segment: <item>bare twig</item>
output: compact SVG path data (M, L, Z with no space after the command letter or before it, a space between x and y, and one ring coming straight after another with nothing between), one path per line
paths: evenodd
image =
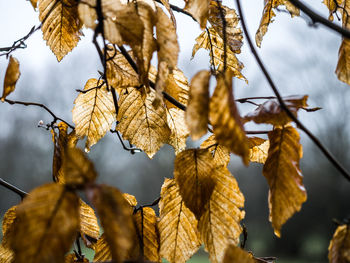
M331 163L332 163L345 178L350 181L350 175L345 169L329 151L325 147L318 139L318 138L309 131L297 118L289 109L284 102L278 90L271 77L260 58L256 51L253 43L250 37L246 26L245 21L241 7L240 0L236 0L237 6L241 21L243 30L252 53L259 66L277 98L281 108L285 111L290 118L296 123L298 127L306 133L309 137L317 146ZM291 0L294 1L296 0Z
M271 131L245 131L246 134L251 135L263 134L267 134Z
M110 132L112 133L116 133L122 145L123 149L131 152L131 154L133 154L137 152L142 152L142 150L141 149L132 147L130 148L125 145L123 140L119 133L120 132L116 130L112 130L111 128Z
M0 179L0 185L1 185L10 190L14 192L19 195L22 199L27 195L28 195L28 193L7 182L1 178Z

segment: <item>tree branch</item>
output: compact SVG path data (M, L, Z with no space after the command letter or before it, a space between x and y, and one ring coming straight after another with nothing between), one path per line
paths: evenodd
M253 55L268 82L277 98L281 108L285 111L290 118L294 121L301 130L303 130L322 152L326 157L334 166L346 179L350 181L350 175L340 163L336 159L325 147L318 139L318 138L311 133L297 118L289 109L284 102L278 90L271 77L260 58L256 51L253 43L249 35L244 18L240 3L240 0L236 0L238 10L242 25L243 30L250 48ZM291 0L294 1L296 0Z
M190 13L184 10L183 9L171 4L169 4L170 8L174 11L184 14L192 18L194 21L198 22ZM161 4L164 4L159 0L154 0L157 2Z
M22 199L27 195L29 194L24 191L7 182L1 178L0 179L0 185L1 185L10 190L14 192L19 195Z
M52 124L56 122L58 120L63 122L68 125L71 129L75 129L76 128L64 120L56 116L48 107L43 104L31 102L15 101L7 99L4 100L4 101L12 105L14 104L18 104L26 106L35 106L40 107L44 109L52 116L54 120L50 123Z

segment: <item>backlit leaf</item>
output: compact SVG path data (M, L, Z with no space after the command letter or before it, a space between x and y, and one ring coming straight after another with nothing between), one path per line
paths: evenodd
M142 239L144 260L155 262L160 262L160 259L158 251L159 249L159 240L157 228L157 218L154 210L148 206L137 212L134 216L138 233L139 238Z
M79 229L79 200L76 194L66 189L63 185L53 183L41 186L33 190L16 209L18 223L16 225L14 230L15 232L13 238L11 238L11 248L13 249L15 257L15 262L37 263L38 262L63 262L65 253L69 250L76 236Z
M15 90L15 86L20 76L19 65L19 61L15 58L12 56L10 56L9 63L6 72L4 80L3 93L1 99L2 102L4 102L5 98L11 93Z
M14 206L9 209L8 209L3 218L2 225L2 241L0 245L0 262L3 263L9 263L13 262L14 258L14 254L11 248L10 249L11 238L13 238L14 234L15 221L16 217L16 212L17 206Z
M329 15L328 19L332 21L333 21L333 14L337 12L338 6L341 6L344 1L340 0L323 0L323 2L327 7L329 10Z
M350 262L350 229L349 225L344 224L337 227L337 228L329 245L328 250L329 251L328 256L329 263L346 263Z
M269 140L265 140L261 138L257 137L250 137L249 139L248 137L249 149L249 158L250 162L265 163L266 160L268 155L268 151L270 146Z
M207 133L208 126L209 104L209 87L210 71L202 70L195 75L191 81L190 88L190 94L187 108L185 118L187 126L189 128L193 141L198 139Z
M300 12L300 10L287 0L266 0L264 3L264 8L262 16L258 30L257 30L255 38L257 46L261 48L261 44L262 40L268 29L269 24L273 22L273 18L275 15L273 9L275 9L281 5L285 5L287 10L288 10L292 17L295 16L299 16Z
M209 4L210 0L187 0L186 3L184 10L190 13L198 22L202 30L203 29L206 27L208 17L209 9Z
M185 123L185 112L177 108L169 108L171 109L166 108L168 125L171 131L171 133L167 143L173 146L175 150L175 154L177 154L182 151L186 148L186 140L189 135L189 131L187 126Z
M199 249L200 245L199 235L197 229L197 225L198 223L194 215L185 205L180 194L179 189L174 179L165 179L164 183L161 190L161 198L159 204L159 209L160 219L158 223L160 238L160 251L159 249L160 256L172 263L184 263Z
M123 195L118 189L105 185L97 186L93 191L93 203L97 210L103 229L104 227L106 239L111 251L113 261L118 262L124 261L127 257L127 252L133 247L135 231L132 215L132 211L128 203L123 196Z
M175 159L174 168L174 177L179 187L180 193L185 204L195 215L197 219L200 217L204 210L204 209L210 198L215 185L215 182L213 173L215 170L215 163L209 151L205 149L189 149L178 154Z
M80 207L79 209L80 213L80 233L81 233L86 244L92 245L88 243L90 243L91 238L96 240L97 241L99 237L100 231L100 229L98 223L97 218L94 211L90 206L80 199L79 201Z
M89 151L90 147L98 142L110 129L113 123L116 119L116 115L112 95L107 89L106 85L95 79L89 79L86 84L84 90L87 93L80 93L74 102L75 105L72 110L73 116L73 121L76 126L76 135L79 137L83 137L87 136L86 145L86 150Z
M256 262L251 254L236 246L232 244L231 244L227 247L223 261L223 263L230 263L234 262L245 263L254 263Z
M259 106L252 112L247 114L244 118L245 121L249 121L253 120L254 122L259 124L262 123L266 123L271 124L276 126L279 125L285 125L291 121L290 117L287 114L280 106L279 102L275 99L270 99L265 102ZM307 104L308 94L303 96L292 96L284 97L283 99L286 105L293 114L297 117L297 112L300 108L304 108L308 106Z
M205 245L205 249L209 254L210 261L214 263L221 262L223 260L226 248L230 244L238 245L239 237L242 231L242 227L240 225L240 221L245 217L245 212L242 210L244 206L244 197L240 190L236 181L226 167L222 166L216 169L215 177L217 182L209 202L208 206L199 221L198 228L200 232L201 238Z
M212 154L213 157L217 167L222 165L226 167L228 164L230 160L230 152L228 148L219 144L215 139L215 135L211 135L210 137L201 144L200 148L204 149L208 149Z
M156 93L152 90L147 94L142 90L138 90L134 88L130 88L120 94L118 103L119 107L118 118L117 116L118 122L117 129L121 132L124 139L128 140L137 147L142 149L151 159L163 144L167 142L171 131L170 130L167 123L167 117L165 109L162 107L154 108L152 104Z
M211 61L215 66L218 71L223 71L224 65L224 48L223 41L218 32L216 32L214 28L208 28L209 36L207 31L202 32L196 39L196 43L193 48L192 53L192 58L200 48L204 48L210 52ZM246 80L244 76L241 74L241 70L242 70L244 66L236 57L235 53L240 53L240 49L236 49L234 53L230 48L227 48L226 56L227 68L231 70L234 76L244 80ZM212 44L212 48L211 46L210 42ZM211 55L213 51L213 56ZM209 37L210 34L210 39Z
M75 0L41 0L39 3L39 11L40 13L39 18L42 23L42 27L43 37L47 44L55 55L58 61L61 61L63 57L73 49L77 44L80 39L80 29L82 25L79 20L78 13L77 5Z
M268 153L268 157L263 168L263 174L267 179L269 186L269 204L270 214L269 219L272 223L275 233L279 238L281 227L293 214L301 209L301 205L305 202L307 198L305 189L302 182L303 178L299 166L302 149L299 143L300 137L296 129L292 127L288 127L280 128L276 127L273 131L269 132L269 137L270 145Z
M123 195L126 200L129 204L130 206L135 207L136 207L137 203L137 198L136 200L135 196L132 195L127 193L123 193Z
M11 249L7 247L6 247L2 244L0 244L0 262L3 263L12 263L14 260L14 255Z
M106 239L106 235L104 234L102 234L102 235L98 240L95 246L95 253L93 262L99 262L110 261L112 260L112 256L111 251Z
M225 75L219 74L217 77L217 85L210 101L210 119L216 139L220 144L227 147L232 152L242 157L242 161L247 166L249 162L249 151L247 139L236 104L234 100L232 85L232 79L231 74L228 70Z

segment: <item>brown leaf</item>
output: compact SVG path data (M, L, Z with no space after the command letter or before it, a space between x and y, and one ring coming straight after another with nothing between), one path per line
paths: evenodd
M199 234L197 230L197 225L198 223L194 215L185 205L180 194L179 189L174 179L168 179L166 178L161 190L161 198L159 204L159 210L160 218L158 224L160 239L160 248L159 252L161 257L166 259L171 263L185 263L199 248L201 244L199 238Z
M275 9L281 5L285 5L287 10L288 10L292 17L295 16L299 16L300 14L300 10L287 0L266 0L264 3L264 8L262 16L259 27L256 33L255 39L258 47L261 47L261 43L263 38L267 31L270 23L273 22L273 18L275 15L273 9Z
M89 263L89 260L88 259L84 257L82 260L77 258L75 253L70 253L72 254L69 254L65 256L65 260L64 263Z
M216 164L216 166L223 166L227 167L227 166L230 161L230 152L228 148L219 144L215 139L215 135L211 135L210 137L201 144L200 148L204 149L208 149L212 154L213 157Z
M215 29L211 27L212 28L208 28L209 36L207 31L202 32L196 39L196 43L193 48L192 53L192 58L200 48L204 48L210 52L210 60L212 64L214 64L218 71L223 71L224 67L224 44L223 40ZM227 69L231 70L234 76L247 81L245 77L241 73L242 68L243 70L244 65L236 58L236 53L240 53L240 49L238 49L238 43L237 45L237 49L233 52L229 47L226 52L226 57Z
M175 150L175 154L177 154L182 151L186 148L186 140L189 135L189 131L187 126L185 123L185 112L177 108L172 108L168 109L166 104L167 120L167 122L171 132L170 136L167 142L169 144L173 146Z
M256 262L251 254L236 246L232 244L231 244L227 247L223 261L223 263L230 263L234 262L245 263L254 263Z
M185 204L195 215L198 220L205 209L204 208L208 202L215 186L215 182L213 173L215 170L215 163L209 151L205 149L189 149L178 154L175 159L174 168L174 177L179 187L180 193Z
M104 227L107 242L111 250L112 258L114 262L123 262L127 257L127 253L134 245L133 238L135 235L135 230L133 222L132 213L130 206L123 196L123 195L118 189L105 185L97 186L93 191L93 203L97 210L103 229Z
M160 259L158 251L159 249L159 240L157 228L157 218L154 210L148 206L137 212L134 216L138 233L138 237L142 240L144 260L147 260L153 262L160 262Z
M299 166L302 148L299 142L300 138L296 129L292 127L288 127L280 128L276 127L273 131L269 132L270 148L269 146L268 156L263 169L263 174L267 179L269 186L269 204L270 214L269 219L272 223L274 230L276 236L280 237L280 230L282 226L293 214L301 209L301 205L305 202L307 198L305 189L302 182L302 175Z
M99 237L100 229L98 223L97 218L94 211L90 206L80 199L79 201L80 207L79 209L80 213L80 232L82 236L84 241L88 246L92 245L90 241L91 239L95 239L97 241ZM85 236L89 236L86 239Z
M19 63L19 61L15 58L11 56L10 57L9 63L8 65L5 76L4 80L3 93L1 99L2 102L4 102L7 96L15 90L15 86L20 76Z
M346 263L350 262L350 226L345 224L343 225L338 226L329 245L328 250L329 251L328 256L329 263Z
M15 221L16 217L16 212L17 206L14 206L9 209L8 209L3 218L2 225L2 241L0 245L0 262L3 263L9 263L13 262L14 258L14 254L10 247L11 238L13 238L14 234Z
M216 139L220 144L227 147L232 152L242 157L242 160L245 165L249 165L249 151L247 139L236 104L233 97L232 80L231 74L228 70L225 76L220 73L217 77L217 85L210 101L210 119Z
M124 139L128 140L137 147L142 149L151 159L163 144L167 142L170 134L170 130L168 126L166 112L163 107L154 108L152 104L156 93L152 90L147 94L142 90L140 91L134 88L130 88L120 95L118 103L119 106L117 130L121 132Z
M35 10L37 8L37 4L38 0L30 0L31 4Z
M99 262L110 261L112 260L112 256L111 251L106 239L106 235L104 234L102 234L102 235L95 245L95 253L94 257L93 262Z
M171 19L175 28L176 28L176 21L175 17L171 8L168 0L160 0L161 2L169 13L171 17Z
M209 252L210 261L214 263L222 262L225 252L226 247L230 244L238 245L239 237L242 231L242 227L240 225L240 221L244 218L245 213L242 209L244 206L244 197L240 190L236 181L227 168L223 166L216 168L215 177L217 181L209 202L208 206L199 221L198 226L202 240L205 246L205 250Z
M327 7L329 10L329 15L328 19L331 21L333 21L333 14L337 12L337 7L340 6L341 6L344 1L340 0L323 0L323 2Z
M269 140L265 140L261 138L257 137L250 137L248 138L249 148L249 158L250 162L255 162L264 164L266 160L268 155L268 151L270 146Z
M129 204L130 206L135 207L136 207L137 203L137 198L136 200L135 196L132 195L127 193L123 193L123 195L126 200Z
M184 10L188 12L196 19L199 24L201 28L201 29L205 29L207 22L209 10L209 4L210 0L187 0L186 3Z
M87 136L85 147L85 151L89 151L90 147L98 142L110 129L113 123L116 119L116 115L112 95L107 89L106 85L96 79L89 79L86 84L84 90L87 93L80 93L74 102L75 105L72 110L73 116L73 121L76 126L75 128L77 137L83 137Z
M11 232L13 232L13 224L16 218L16 212L17 206L12 206L11 208L7 210L2 220L2 228L3 242L5 238L6 239L7 239L6 236L11 235Z
M188 105L186 109L186 113L185 118L187 126L189 129L193 140L197 140L201 137L207 133L208 126L209 104L209 86L210 72L206 70L202 70L197 73L193 78L190 85L190 93L189 98Z
M28 263L45 262L63 262L65 253L69 250L76 236L79 229L79 200L76 194L66 189L63 185L53 183L39 186L31 192L16 209L17 217L13 238L11 238L11 248L13 249L15 257L15 262L24 262Z
M65 153L63 164L63 171L65 184L75 187L79 188L83 188L94 182L97 176L97 172L95 171L93 163L89 160L82 150L78 148L71 148L67 147Z
M270 99L265 102L259 106L252 112L247 114L244 118L245 121L253 121L258 124L262 123L266 123L271 124L275 126L281 125L285 125L291 121L292 121L285 111L280 107L280 105L276 99ZM302 96L292 96L284 97L283 99L286 105L293 114L297 117L297 111L301 108L308 107L307 103L308 95Z
M0 244L0 262L3 263L12 263L14 260L14 255L11 249L7 247L6 247L2 244Z
M77 5L75 0L41 0L39 3L39 11L40 13L39 18L42 23L42 27L43 37L47 44L55 55L58 61L61 61L63 57L73 49L77 44L80 39L81 34L80 29L82 26L79 19Z

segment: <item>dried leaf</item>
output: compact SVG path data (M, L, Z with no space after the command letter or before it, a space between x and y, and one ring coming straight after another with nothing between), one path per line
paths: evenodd
M285 125L291 121L292 121L285 111L280 107L280 105L276 99L270 99L265 102L259 106L252 112L247 114L244 118L245 121L249 121L253 120L256 123L266 123L271 124L275 126L281 125ZM297 111L301 108L308 107L307 103L308 95L302 96L292 96L284 97L283 99L286 105L293 114L297 117Z
M189 129L193 140L197 140L201 137L207 133L208 126L209 104L209 86L210 72L205 70L201 70L195 75L191 81L190 88L190 93L189 98L188 105L186 109L186 113L185 118L187 126Z
M161 2L169 13L171 17L171 19L175 28L176 28L176 21L175 17L171 8L168 0L160 0Z
M6 247L2 244L0 244L0 262L3 263L12 263L14 260L14 255L11 249L7 247Z
M268 155L268 151L270 146L269 140L265 140L261 138L257 137L250 137L249 139L248 137L249 147L249 158L250 162L255 162L264 164L266 160Z
M167 122L171 132L170 136L167 142L169 144L173 146L175 150L175 154L177 154L182 151L186 148L186 140L189 135L189 131L187 126L185 123L185 112L177 108L172 108L168 109L166 105L167 118Z
M226 247L230 244L238 245L239 237L242 231L242 227L240 225L240 221L245 217L245 212L242 210L244 206L244 197L240 190L236 181L227 168L223 166L216 168L215 177L217 181L206 210L200 219L198 224L198 228L200 232L201 238L205 246L205 250L209 252L210 261L214 263L222 262Z
M209 151L205 149L189 149L178 154L175 159L174 168L174 177L179 187L180 193L185 204L195 215L197 219L199 219L212 194L215 184L214 176L213 174L215 170L215 163Z
M13 238L11 238L11 248L13 249L15 257L15 262L20 262L32 263L41 262L63 262L65 253L69 250L76 236L79 229L79 200L76 194L66 189L63 185L53 183L40 186L31 192L16 209L17 217L16 221L18 222L15 227Z
M106 239L106 235L104 234L102 234L102 235L95 245L95 253L94 257L93 262L99 262L110 261L112 260L112 256L111 251Z
M123 193L123 195L126 200L129 204L130 206L135 207L136 207L137 203L137 198L136 200L135 196L132 195L127 193Z
M273 22L273 18L275 15L273 9L275 9L281 5L285 5L287 10L288 10L292 17L295 16L299 16L300 14L300 10L287 0L267 0L263 3L265 3L263 12L259 27L256 33L255 39L258 47L261 47L261 44L262 40L268 29L269 24Z
M133 246L133 239L135 232L132 215L132 211L128 203L121 192L117 189L106 185L101 185L93 190L93 203L97 210L102 226L105 230L106 239L111 251L113 261L118 262L124 261L127 257L127 253Z
M254 263L256 262L251 254L236 246L232 244L231 244L227 247L223 261L223 263L239 262L240 263Z
M329 263L346 263L350 262L350 229L349 225L344 224L337 227L337 228L329 245L328 250L329 251L328 256Z
M223 71L224 65L224 48L223 41L219 34L215 31L212 27L208 29L209 35L207 31L202 32L196 39L196 43L193 48L192 53L192 58L201 47L209 51L211 59L210 60L212 64L214 64L218 71ZM242 70L244 66L236 57L235 53L240 53L240 49L235 50L234 53L229 47L226 51L226 57L227 69L231 70L234 76L246 81L245 77L241 74L241 70Z
M344 1L340 0L323 0L323 2L327 7L329 10L329 15L328 19L331 21L333 21L333 14L337 12L337 6L341 6Z
M157 229L157 218L154 210L148 206L137 212L134 216L137 228L138 235L142 241L143 246L143 251L144 259L153 262L160 262L160 259L158 251L159 249L159 239Z
M75 105L72 110L73 116L73 121L76 126L75 130L78 137L83 137L87 136L85 147L86 151L89 151L90 147L98 142L110 129L113 123L116 119L116 115L112 95L107 89L106 85L101 81L94 79L89 79L86 84L84 90L87 93L80 93L74 102Z
M161 190L161 198L159 204L159 209L160 219L158 223L160 238L160 248L159 252L161 257L166 259L171 263L184 263L199 249L200 245L199 235L197 229L197 221L194 215L185 205L180 194L179 189L174 179L165 179L164 183Z
M269 132L270 147L268 152L268 156L263 169L263 174L267 179L269 186L269 204L270 214L269 219L272 223L274 230L276 236L280 237L280 230L282 226L293 214L301 209L301 205L305 202L307 198L305 189L302 182L302 175L299 166L302 151L301 146L299 143L300 136L295 128L291 127L278 128L276 127L273 131Z
M124 139L128 140L142 150L143 150L151 159L163 144L167 142L170 134L170 130L168 126L166 112L163 107L154 108L152 104L156 93L153 90L147 94L134 88L129 88L127 91L120 94L118 103L119 107L118 118L117 116L118 122L117 128L122 134Z
M42 23L42 27L43 37L47 44L55 55L58 61L61 61L63 57L73 49L77 44L80 39L81 34L80 29L82 26L79 19L77 5L75 0L41 0L39 3L39 11L40 13L39 18Z
M97 172L95 171L93 163L89 160L82 150L78 148L71 148L67 147L65 153L63 164L63 171L65 184L75 187L79 188L83 188L94 182L97 176Z
M69 254L65 256L65 260L64 263L89 263L89 260L88 259L84 257L83 259L79 259L77 258L75 253L70 253L72 254Z
M2 102L4 102L7 96L15 90L15 86L20 76L19 63L19 62L17 59L12 56L10 56L9 64L8 65L5 76L4 81L3 93L1 99Z
M17 206L12 206L11 208L7 210L3 218L2 224L2 228L3 240L8 238L5 237L8 235L12 235L10 234L13 230L13 224L16 218L16 212Z
M201 28L201 29L205 29L207 22L209 10L209 4L210 0L187 0L186 3L184 10L188 12L196 19L199 24Z
M227 147L232 152L242 157L242 160L245 165L249 165L249 152L248 143L237 107L233 97L232 80L231 74L228 70L225 76L220 73L217 77L217 85L210 102L210 119L216 139L220 144Z
M97 218L94 211L90 206L80 199L79 201L80 207L80 232L83 236L85 243L90 243L90 241L88 240L94 239L97 241L99 237L100 229L98 223ZM85 236L89 236L86 240Z
M30 0L31 4L35 10L37 8L37 4L38 0Z
M11 238L13 238L14 234L15 221L16 217L16 212L17 206L14 206L9 209L8 209L3 218L2 225L2 241L0 245L0 262L3 263L9 263L13 262L14 258L14 254L10 247Z
M239 18L234 9L231 9L224 5L220 4L226 23L226 39L227 44L231 51L236 53L240 53L240 49L243 44L242 40L243 40L242 30L238 26ZM220 9L218 4L215 0L210 2L209 17L209 21L219 36L223 39L223 22L220 13Z
M204 149L208 149L212 154L213 157L216 164L216 166L227 166L230 160L230 152L228 148L219 144L215 139L215 135L211 135L210 137L201 144L200 148Z

